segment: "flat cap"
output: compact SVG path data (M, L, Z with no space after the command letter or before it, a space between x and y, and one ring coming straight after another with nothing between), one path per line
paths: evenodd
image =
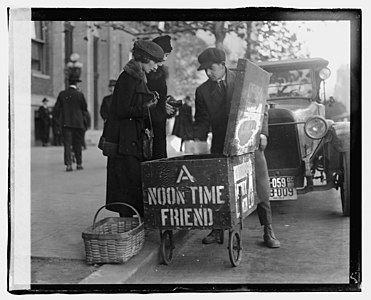
M200 67L196 70L201 70L209 68L213 63L218 63L225 62L226 56L225 52L223 50L216 48L208 48L202 52L198 57L198 60L200 64Z
M165 36L160 36L153 39L152 41L159 45L162 49L163 49L164 53L170 53L172 50L173 49L171 45L171 37L168 35L163 35Z
M152 41L146 40L139 40L134 43L134 50L136 50L145 54L149 56L149 58L156 62L160 62L163 61L164 56L164 52L162 48L159 45Z

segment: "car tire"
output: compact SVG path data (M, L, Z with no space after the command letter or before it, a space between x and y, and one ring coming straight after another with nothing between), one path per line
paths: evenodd
M342 181L340 187L341 199L343 215L345 216L349 216L350 214L350 153L349 151L347 152L343 152L341 153L342 173Z

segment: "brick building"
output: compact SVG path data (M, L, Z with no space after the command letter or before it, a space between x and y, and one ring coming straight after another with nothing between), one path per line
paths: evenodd
M85 94L91 118L91 131L100 131L104 125L99 114L99 110L102 99L108 92L108 83L110 79L116 79L124 66L130 58L134 37L128 33L108 27L102 27L98 30L93 26L93 22L85 21L72 22L66 21L32 21L31 26L31 39L32 43L31 58L31 102L32 110L31 139L32 145L38 145L40 142L38 138L38 122L37 110L45 96L49 101L49 106L53 107L59 92L65 88L67 83L65 73L66 65L72 53L79 53L79 60L83 65L79 86ZM49 138L53 138L51 130Z

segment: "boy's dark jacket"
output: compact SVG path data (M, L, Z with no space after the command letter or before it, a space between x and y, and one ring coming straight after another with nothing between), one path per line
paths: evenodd
M218 91L217 84L215 81L208 80L196 89L195 106L196 104L195 117L195 121L193 125L193 132L194 138L205 141L211 128L213 139L212 137L211 153L223 153L223 150L226 133L231 102L233 94L236 76L236 72L226 68L226 80L227 84L226 99L223 99ZM261 133L268 137L268 114L267 107L266 105Z

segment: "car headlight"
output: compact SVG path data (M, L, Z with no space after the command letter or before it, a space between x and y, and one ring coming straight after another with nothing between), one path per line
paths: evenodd
M326 121L324 118L317 116L308 119L305 124L304 127L305 134L310 138L313 139L319 139L323 138L326 134L328 130L328 126Z
M330 77L331 73L330 69L328 68L324 68L319 71L319 76L322 80L326 80Z

